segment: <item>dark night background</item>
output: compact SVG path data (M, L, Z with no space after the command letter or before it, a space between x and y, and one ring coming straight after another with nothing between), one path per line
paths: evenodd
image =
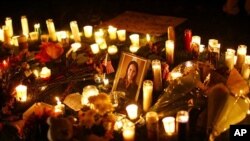
M104 21L114 17L127 10L136 11L169 16L183 17L188 19L185 23L178 27L179 28L177 36L183 36L184 29L188 28L192 29L194 35L200 35L202 39L202 44L207 45L208 39L213 38L218 39L224 49L229 47L236 48L240 44L244 44L250 47L250 16L245 13L243 6L245 0L240 0L240 6L241 10L239 14L235 16L231 16L223 13L222 8L226 0L16 0L12 1L1 1L0 10L0 25L3 25L6 17L11 17L13 21L14 31L15 34L19 34L21 31L20 17L25 14L29 20L30 31L33 30L33 25L38 22L42 25L42 30L47 31L45 20L51 18L54 20L56 30L69 29L69 21L76 20L81 31L84 25L89 24L96 25Z

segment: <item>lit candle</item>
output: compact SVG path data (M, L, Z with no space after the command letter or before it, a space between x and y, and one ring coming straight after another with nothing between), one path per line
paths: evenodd
M93 54L95 54L99 53L99 48L98 44L94 43L95 44L91 44L90 46Z
M152 111L151 112L147 112L146 115L146 124L148 139L150 140L154 140L158 141L159 137L159 126L158 122L159 118L157 113Z
M205 45L204 44L200 44L199 49L200 54L201 53L204 52L205 48Z
M135 53L138 51L139 47L140 46L134 45L132 43L132 46L131 44L129 48L130 52Z
M129 119L134 120L138 117L138 106L135 104L131 104L127 106L126 109Z
M7 26L2 26L3 34L4 43L7 44L11 44L11 39L12 35L11 37L10 34L9 27Z
M250 57L248 54L245 58L245 62L242 66L241 74L244 79L248 80L249 79L250 71Z
M146 34L146 40L148 44L151 40L151 38L149 34Z
M135 139L135 127L134 123L128 121L124 124L123 129L123 133L122 131L124 141L134 141Z
M62 114L63 114L65 109L65 105L61 103L60 99L57 97L55 97L56 101L57 101L57 105L54 107L55 113Z
M117 37L116 36L117 28L113 27L114 26L109 26L108 29L109 37L111 40L115 40Z
M87 38L91 38L92 36L93 30L93 26L89 25L87 25L83 27L84 32L84 36Z
M76 43L72 43L71 46L71 47L66 54L66 58L68 58L69 55L72 51L75 52L81 47L81 43L77 42Z
M174 60L174 41L172 40L167 40L165 43L166 52L167 60L168 63L173 64Z
M176 128L178 129L176 129L178 133L178 140L185 140L187 137L188 127L189 115L187 111L181 110L183 111L178 111L176 117L177 126Z
M52 41L57 41L56 32L53 20L51 19L47 19L46 22L47 27L49 35L49 37L51 40Z
M108 53L111 55L113 55L117 53L118 51L118 50L117 46L113 45L112 45L108 47Z
M117 33L119 41L125 41L126 39L126 30L122 29L118 30L117 29Z
M30 32L29 34L31 41L37 41L39 37L39 36L38 32Z
M168 26L168 40L172 40L175 41L175 31L173 26Z
M162 77L161 68L161 64L160 60L153 60L152 63L153 79L153 86L156 91L159 91L162 87Z
M25 102L27 101L27 86L23 85L18 85L16 88L16 98L18 101Z
M10 38L11 37L14 35L13 30L12 19L10 17L6 17L5 22L5 26L7 27L7 31Z
M0 41L3 42L4 42L4 32L0 27Z
M149 80L144 80L143 83L143 109L144 111L148 111L151 105L152 101L153 85L153 81Z
M109 79L105 78L103 80L104 86L108 86L109 84Z
M103 40L97 40L101 42L98 42L98 44L100 48L100 49L105 50L107 48L107 44L105 39L101 39Z
M172 136L175 132L175 118L173 117L166 117L162 119L163 125L164 125L164 129L166 133L168 136Z
M49 68L45 67L44 66L41 70L40 74L40 78L45 79L49 79L51 75L51 70Z
M23 36L24 34L27 38L29 35L29 29L28 24L28 20L26 16L21 16L21 22L22 30Z
M100 29L94 33L95 38L95 42L98 43L98 40L103 39L104 39L104 33L103 29Z
M18 40L19 36L13 36L11 40L12 44L13 45L17 47L19 46Z
M188 52L191 52L192 50L191 46L192 36L192 31L190 29L186 29L184 32L184 37L185 47Z
M95 87L97 86L91 85L87 85L89 86L85 86L83 89L81 101L82 106L83 105L88 105L89 107L89 100L88 100L90 96L94 96L99 94L99 90Z
M78 26L77 21L71 21L70 24L71 31L73 35L75 43L76 42L81 42L81 38L79 33L79 29Z
M194 43L200 45L201 43L201 37L196 35L192 36L192 43Z
M239 45L237 51L237 56L236 67L241 70L242 66L243 65L245 61L245 57L247 52L247 46L245 45Z
M131 42L133 46L138 46L139 48L139 34L133 34L129 36Z
M40 23L36 23L35 25L34 23L34 31L39 33L40 35Z
M234 62L235 50L233 49L227 49L227 51L225 53L225 62L226 66L230 69L228 70L232 70L234 67Z

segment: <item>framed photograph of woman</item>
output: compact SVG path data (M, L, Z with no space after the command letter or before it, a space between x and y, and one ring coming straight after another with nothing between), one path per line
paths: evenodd
M149 61L146 59L135 55L130 53L122 52L118 67L115 77L112 89L112 91L121 91L125 92L125 97L131 100L137 101L139 97L140 91L145 74L149 65Z

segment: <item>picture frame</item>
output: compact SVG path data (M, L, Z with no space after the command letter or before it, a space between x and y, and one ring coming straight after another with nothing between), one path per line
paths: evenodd
M123 52L121 54L121 58L120 58L116 74L113 82L113 86L111 92L116 91L121 91L125 92L125 97L129 99L137 102L139 97L141 86L150 63L149 60L131 53Z

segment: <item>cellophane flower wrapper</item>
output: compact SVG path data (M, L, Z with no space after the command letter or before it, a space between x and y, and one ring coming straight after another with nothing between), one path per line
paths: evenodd
M156 111L159 115L161 117L169 116L173 116L180 110L187 110L189 107L198 106L204 102L198 101L201 100L198 96L199 95L201 91L199 89L195 89L197 88L197 84L200 83L199 69L199 65L197 61L187 61L175 67L171 72L179 72L183 75L178 78L169 81L169 84L157 101L152 107L151 109L152 111ZM193 101L191 105L190 105L189 101L191 100ZM192 100L197 100L195 101Z

